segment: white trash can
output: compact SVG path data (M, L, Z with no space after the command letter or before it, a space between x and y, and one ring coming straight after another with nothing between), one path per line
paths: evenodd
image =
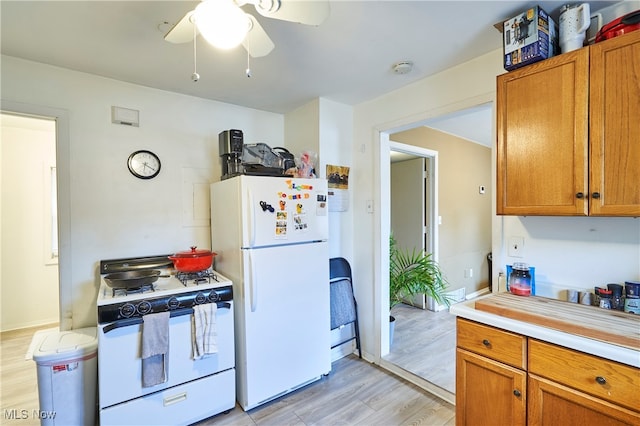
M39 400L39 414L41 425L55 426L70 425L95 425L97 382L97 327L90 327L74 330L48 333L40 336L41 340L34 345L32 356L37 365L37 373Z

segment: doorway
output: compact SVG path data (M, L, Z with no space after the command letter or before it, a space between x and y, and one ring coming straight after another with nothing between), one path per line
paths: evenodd
M51 319L59 323L59 328L64 331L71 329L72 309L71 270L70 238L70 144L68 111L50 107L3 100L0 113L9 115L48 120L49 124L54 123L54 133L55 171L41 164L38 169L43 171L37 175L44 179L46 169L51 180L55 180L55 201L56 209L50 213L55 215L57 219L57 271L55 278L56 282L54 296L46 302L57 310L57 317L52 316ZM29 249L21 252L25 256L46 256L36 249ZM3 242L1 263L4 263L8 250L19 251L13 246L6 247ZM5 291L5 268L2 267L2 280L3 302L6 298ZM28 167L32 167L29 156L21 163ZM3 234L7 222L3 216ZM3 180L0 184L5 185L11 183ZM56 229L51 222L52 232ZM19 300L26 299L23 295ZM47 222L51 215L47 215ZM5 134L3 130L3 143ZM51 247L47 242L46 247ZM13 298L8 300L17 300Z
M55 119L3 113L1 114L2 134L2 214L2 254L0 258L2 266L2 331L59 323L59 292L56 165L56 124ZM27 304L15 303L16 300L28 300Z
M396 144L401 144L407 151L427 149L440 154L439 167L441 171L435 174L439 181L440 195L435 196L435 207L440 199L439 212L429 208L435 220L434 233L437 237L433 250L449 281L451 290L461 289L470 296L488 286L488 267L486 257L491 248L492 180L492 103L486 101L482 104L465 106L458 111L446 112L442 115L380 133L380 159L381 205L389 205L390 196L386 185L391 167L386 164ZM381 365L449 402L455 402L454 366L455 352L455 318L446 310L438 312L417 309L404 305L399 305L412 315L417 312L428 318L424 324L413 322L416 344L410 349L400 349L408 354L406 362L397 357L393 347L385 347L385 323L381 324ZM383 262L389 254L385 245L391 213L381 210L380 215L381 240L380 255ZM467 164L479 152L483 152L482 169L482 178L465 181L464 174L479 175L475 167ZM456 128L463 130L473 130L484 129L486 134L482 141L470 141L469 136L457 134ZM388 262L379 271L383 299L388 290ZM466 203L478 201L482 197L482 218L469 216L469 212L478 211L475 207ZM465 119L481 117L486 123L466 125L460 123ZM418 363L432 358L432 366L425 370ZM396 337L403 326L396 319L395 332ZM431 331L427 337L419 337L418 333L423 330ZM477 232L483 236L469 238L469 232ZM443 376L450 375L447 385L439 379ZM427 139L432 141L438 138L442 143L424 143ZM463 185L456 188L455 181L461 181ZM438 359L432 357L435 352L442 356ZM485 241L478 248L477 239ZM431 353L421 352L423 348ZM446 365L451 367L445 372Z
M390 208L391 232L399 249L409 251L424 251L432 255L433 260L438 260L437 239L437 227L433 219L438 216L437 193L437 165L438 161L437 152L415 146L391 141L390 146ZM417 295L406 303L421 309L427 309L427 300L424 295Z

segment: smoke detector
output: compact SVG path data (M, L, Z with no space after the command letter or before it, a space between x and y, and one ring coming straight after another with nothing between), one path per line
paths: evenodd
M393 72L397 74L405 74L409 73L412 69L413 65L413 62L409 61L400 61L402 62L395 63L392 67Z

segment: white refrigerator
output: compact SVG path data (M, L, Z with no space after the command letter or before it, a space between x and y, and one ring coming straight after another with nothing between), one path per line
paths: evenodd
M237 401L244 410L248 410L314 381L329 373L331 368L330 343L329 272L327 180L252 176L243 175L211 184L211 216L212 250L218 254L215 258L215 269L233 281L236 343L236 377Z

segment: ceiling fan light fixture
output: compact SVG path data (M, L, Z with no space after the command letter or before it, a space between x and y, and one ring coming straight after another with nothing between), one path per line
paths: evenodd
M207 42L220 49L230 49L240 45L246 36L250 28L250 21L243 10L237 6L233 0L207 0L199 3L194 12L194 22L202 36Z

